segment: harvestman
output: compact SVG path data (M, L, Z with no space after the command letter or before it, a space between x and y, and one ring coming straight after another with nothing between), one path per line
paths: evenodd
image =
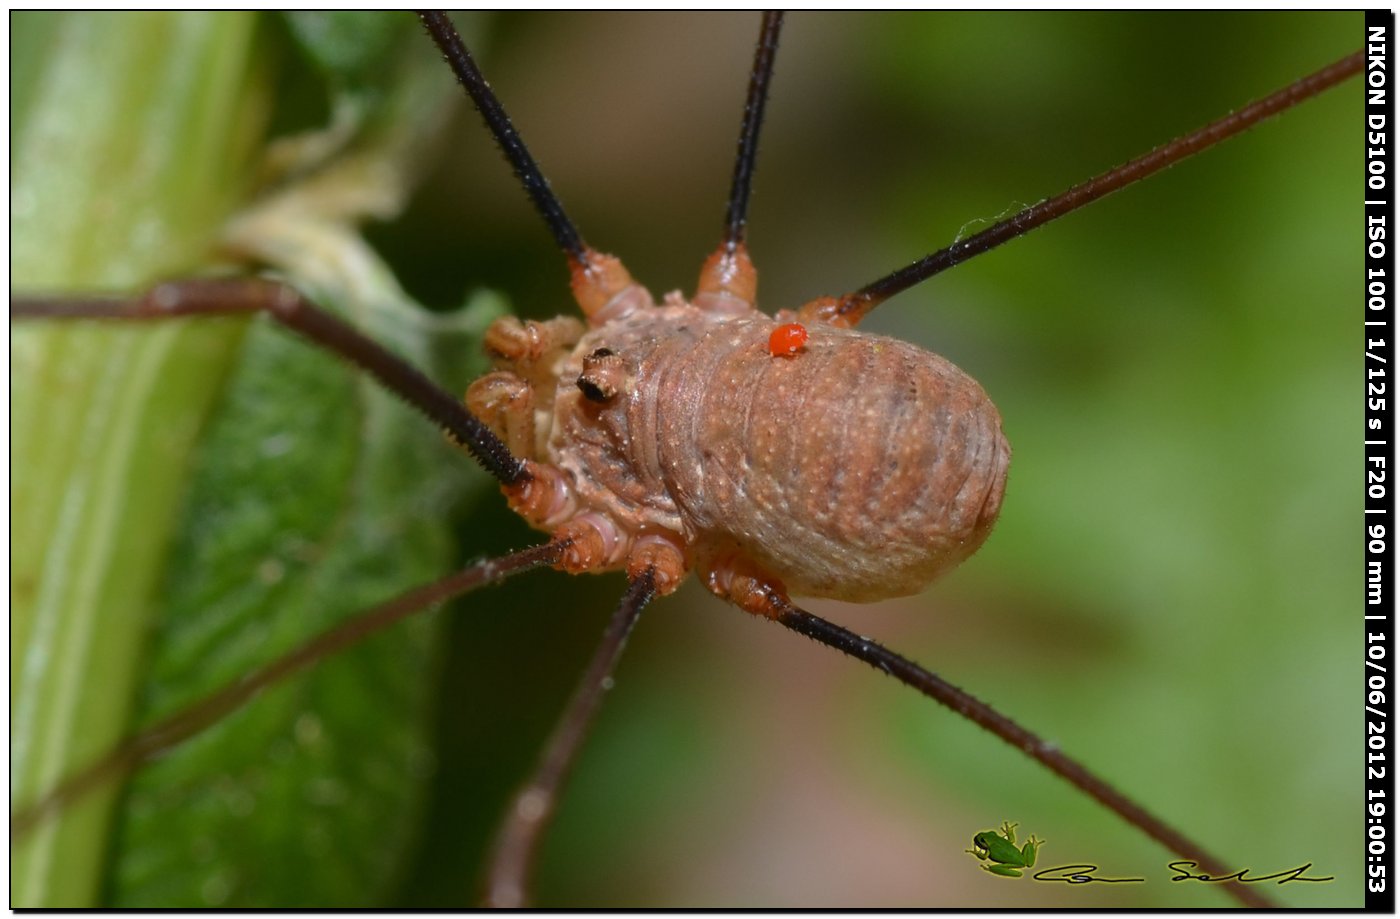
M128 768L243 702L258 689L399 617L490 580L543 563L579 571L626 567L631 583L605 638L549 744L537 774L521 793L501 835L488 899L503 906L522 902L535 847L631 626L654 593L671 591L693 561L680 539L638 539L650 549L628 553L615 546L629 542L604 526L557 530L573 514L550 468L521 462L535 438L520 425L532 413L527 399L508 377L495 377L496 391L475 386L471 413L395 357L285 287L259 280L165 284L138 301L93 300L52 303L15 301L11 315L127 319L267 312L275 319L366 370L437 423L502 482L514 505L545 530L556 530L548 544L481 565L405 595L333 632L138 737L15 819L19 832L119 769ZM805 593L822 593L819 578L753 564L752 553L710 550L700 554L712 589L743 607L870 663L957 710L1030 754L1178 853L1214 873L1227 873L1222 865L1065 756L977 701L889 651L791 605L781 582L785 575L806 587ZM1357 53L1263 100L847 295L814 300L791 315L811 331L852 326L885 298L1234 134L1358 72L1363 58ZM569 260L574 291L586 315L618 315L622 300L645 298L619 263L587 246L569 221L445 17L427 13L425 20ZM705 265L696 301L709 300L717 313L751 310L756 280L744 244L745 215L759 127L782 17L769 14L764 21L742 128L724 240ZM571 345L578 332L556 324L500 325L494 340L497 356L520 372L513 379L554 380L534 366L545 353ZM615 351L601 347L582 357L585 366L559 378L562 391L576 380L584 402L607 403L627 378L610 365ZM958 559L974 550L994 517L1000 488L994 480L978 493L973 530L953 534ZM804 347L773 344L763 359L777 367L803 360ZM916 575L913 590L947 566L938 560ZM1231 885L1243 902L1262 903L1250 889ZM659 537L654 526L638 535Z

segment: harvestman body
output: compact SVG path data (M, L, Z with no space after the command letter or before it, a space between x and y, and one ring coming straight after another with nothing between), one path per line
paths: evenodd
M852 329L874 305L920 281L1164 167L1330 86L1360 69L1358 53L1246 108L841 298L821 298L771 320L755 308L756 276L744 244L745 214L757 135L782 17L765 15L754 67L724 241L705 264L691 302L673 293L657 305L616 260L587 247L571 225L445 16L424 13L428 29L480 110L569 260L575 297L587 320L498 321L486 338L499 370L472 384L465 409L403 362L287 288L261 281L199 282L163 287L137 302L90 301L61 308L16 302L14 314L140 318L263 312L365 369L444 428L500 480L513 508L553 536L548 544L482 565L389 602L349 628L342 627L152 728L15 818L13 832L22 832L111 774L146 758L277 680L395 618L491 579L545 562L573 571L627 570L631 584L587 673L501 832L488 895L496 905L523 902L534 848L632 624L652 595L672 591L692 568L714 593L882 669L999 734L1179 854L1218 874L1221 864L1056 749L910 661L790 605L788 592L855 601L910 594L973 553L987 536L1000 508L1010 454L996 410L978 384L944 359L901 342ZM1266 902L1238 884L1228 890L1253 906Z
M573 322L529 323L503 318L487 333L488 348L510 368L474 383L467 403L518 454L536 460L526 485L506 488L514 506L534 524L570 542L563 564L571 571L656 568L658 593L674 590L687 569L696 568L710 591L762 613L768 589L857 602L913 594L980 547L1001 508L1009 454L996 409L976 382L944 359L907 343L817 322L795 354L772 353L771 341L778 325L741 296L709 290L710 268L694 304L673 293L657 308L643 289L629 282L588 318L593 328L586 334Z

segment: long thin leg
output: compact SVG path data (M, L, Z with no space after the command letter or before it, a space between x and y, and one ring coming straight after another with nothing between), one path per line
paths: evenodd
M720 246L707 259L703 266L694 303L701 308L721 312L745 312L755 307L757 275L747 250L745 239L748 206L757 154L759 136L768 95L783 17L782 11L766 11L763 16L748 88L727 209L725 232Z
M757 155L758 141L771 81L775 57L784 15L782 11L766 11L762 18L760 33L748 88L726 218L726 228L723 245L731 253L744 243L749 199Z
M650 294L636 284L618 258L595 251L583 240L527 148L444 11L423 11L418 14L428 32L471 99L534 205L569 262L573 293L583 312L597 323L652 305Z
M855 291L836 298L822 297L803 306L798 316L805 321L827 321L854 327L869 311L887 299L943 271L1043 225L1212 146L1327 89L1362 71L1365 53L1360 50L1264 98L1131 161L1073 187L1060 195L1032 206L987 229L917 261Z
M494 559L479 562L438 581L414 588L380 605L360 613L291 650L266 665L214 691L198 701L144 729L89 766L69 777L33 804L16 810L11 819L11 841L23 837L47 818L56 815L79 798L207 728L246 703L263 690L425 608L440 604L484 585L559 560L566 546L560 542L551 542Z
M588 262L588 248L553 191L445 12L441 11L419 11L419 17L486 123L488 128L559 246L573 262L581 264Z
M1168 825L1063 752L1053 743L1045 740L959 688L883 646L795 606L775 591L767 592L768 615L790 629L871 665L987 730L1039 762L1168 848L1181 858L1194 862L1202 872L1217 877L1229 876L1235 870ZM1273 902L1246 883L1229 882L1224 890L1248 908L1276 908Z
M647 568L630 584L608 624L601 642L549 740L533 775L516 795L496 837L484 901L487 906L502 908L524 907L540 840L554 813L562 786L570 772L601 703L604 692L612 687L612 675L627 639L640 614L655 593L653 571Z
M227 280L199 280L162 284L139 299L98 298L51 301L16 298L11 301L11 318L52 319L152 320L177 317L246 315L262 312L329 352L370 373L388 389L442 428L468 451L491 474L504 484L520 483L526 475L524 464L479 420L470 413L461 402L427 378L419 370L335 316L315 306L288 285L254 278Z

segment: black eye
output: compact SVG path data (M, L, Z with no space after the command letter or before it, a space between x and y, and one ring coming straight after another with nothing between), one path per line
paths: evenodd
M587 374L582 374L577 381L577 386L585 398L592 402L601 404L610 401L615 392L609 393L596 381L589 378Z

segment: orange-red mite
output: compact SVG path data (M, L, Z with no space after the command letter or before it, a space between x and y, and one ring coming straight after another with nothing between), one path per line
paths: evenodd
M774 356L791 356L804 346L808 339L808 333L805 327L799 323L789 323L777 327L771 334L769 340L769 351Z

